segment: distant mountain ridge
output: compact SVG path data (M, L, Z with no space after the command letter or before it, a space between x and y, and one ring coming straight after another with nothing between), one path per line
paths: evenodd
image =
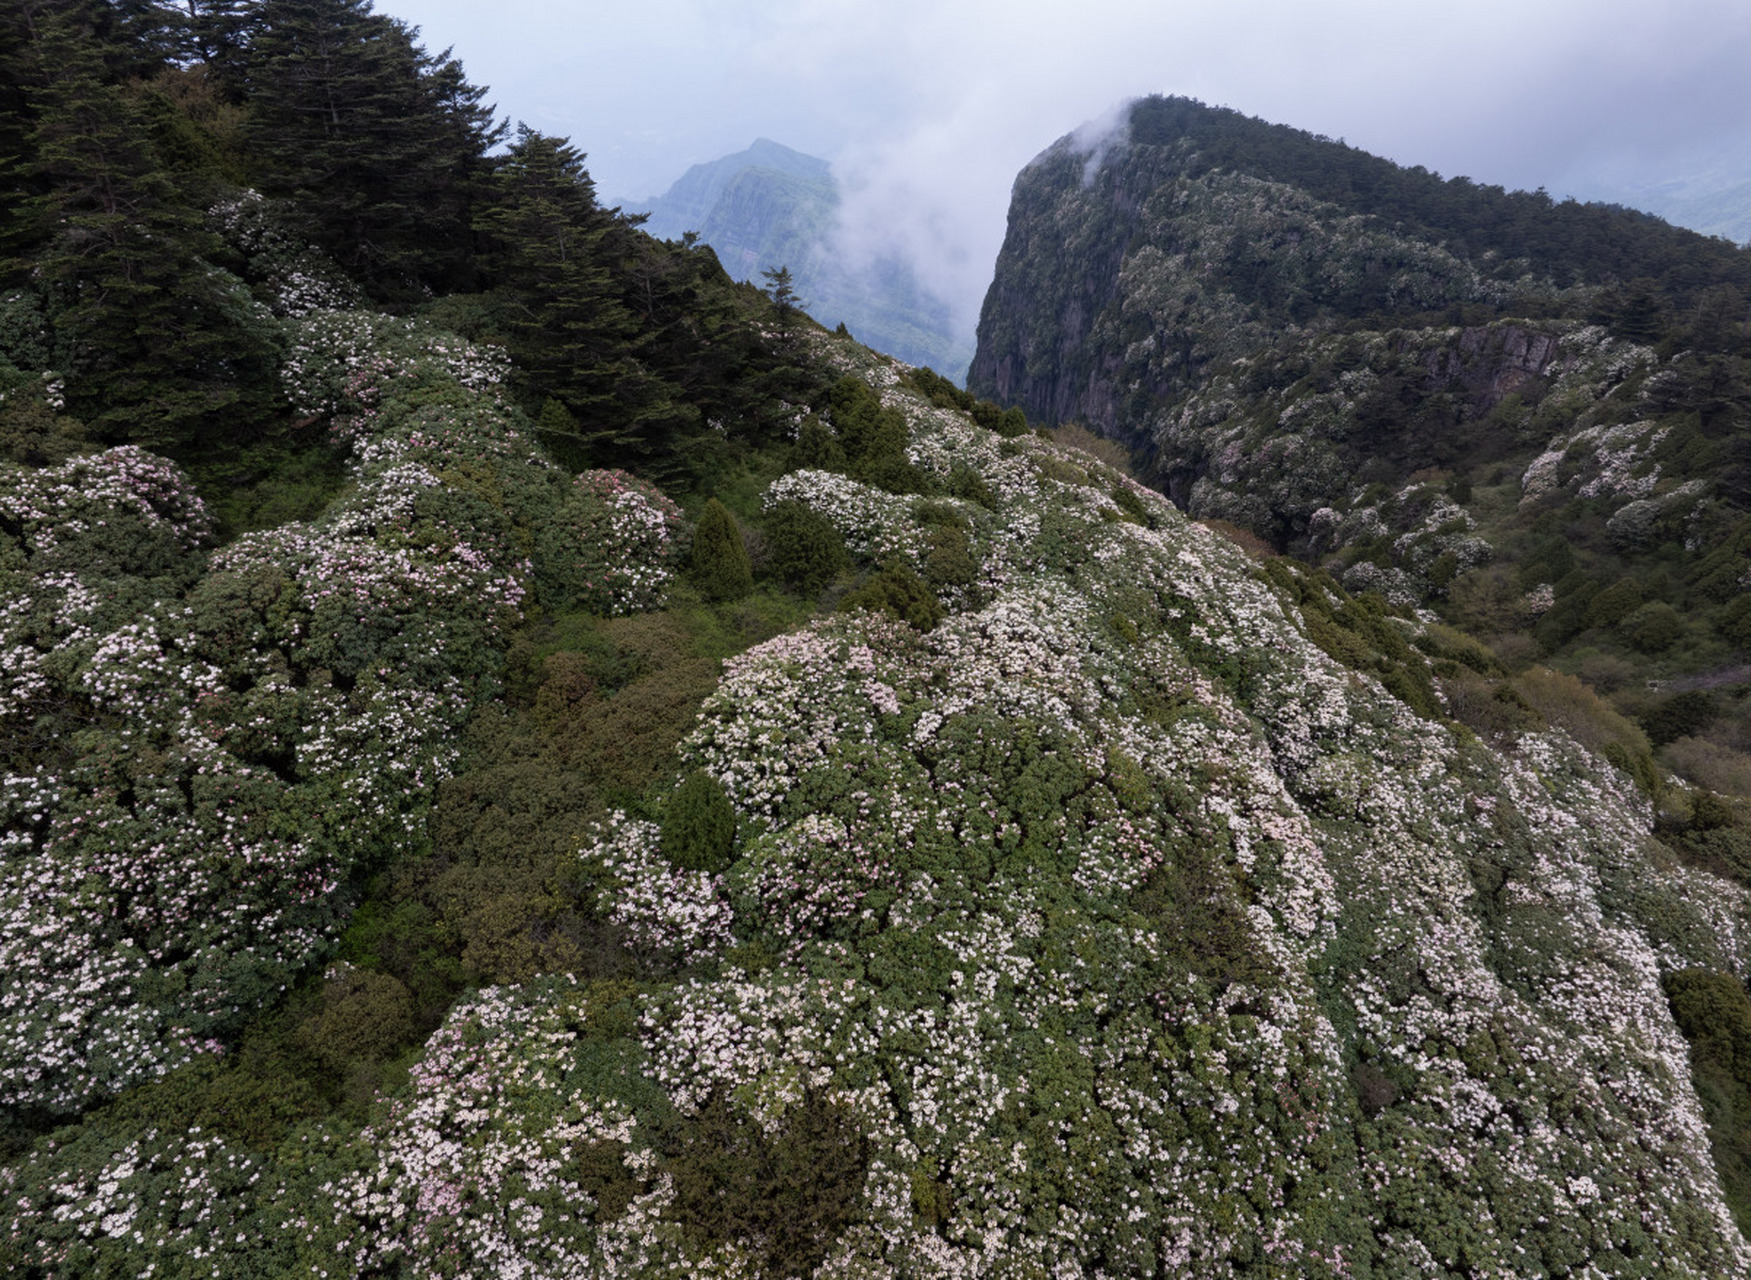
M816 195L823 206L836 206L837 196L828 162L760 137L744 151L692 166L660 197L634 204L641 209L648 205L649 215L643 229L661 239L677 239L688 230L704 233L727 190L738 181L752 176L796 179L796 190Z
M828 162L761 137L743 151L692 167L661 196L626 203L629 211L649 213L643 229L670 241L692 231L711 247L733 279L760 282L762 271L788 266L804 309L828 327L843 324L862 341L912 364L927 365L958 382L963 381L972 350L956 328L949 305L918 278L909 263L889 252L864 258L840 243L841 192Z

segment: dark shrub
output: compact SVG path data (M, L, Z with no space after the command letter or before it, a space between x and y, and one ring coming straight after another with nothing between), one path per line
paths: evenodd
M929 550L926 558L925 579L932 588L971 586L978 578L979 564L967 535L963 529L951 526L938 526L928 536Z
M785 502L767 512L765 527L768 571L792 588L806 595L818 594L848 563L849 559L842 536L829 520L799 502Z
M1610 626L1622 622L1642 606L1643 600L1641 588L1635 580L1626 577L1620 579L1594 596L1589 605L1587 615L1588 624L1592 626Z
M1685 625L1681 615L1670 605L1657 601L1643 605L1622 622L1620 629L1631 645L1641 652L1652 655L1666 651L1684 635Z
M661 847L664 855L672 864L686 869L716 873L727 869L734 858L736 815L733 805L719 782L702 770L695 770L686 777L665 805L661 827Z
M1742 594L1731 600L1716 616L1715 625L1718 632L1731 643L1743 647L1751 646L1751 594Z
M691 574L702 595L709 601L725 601L743 598L752 588L752 572L749 558L735 516L714 497L707 504L695 529L691 552Z
M815 469L843 473L847 465L845 450L829 428L817 416L809 415L800 425L790 459L791 469Z
M871 577L844 598L840 606L841 612L860 608L883 611L918 630L927 632L940 622L943 612L941 605L928 585L909 569L901 565L892 565Z
M948 488L951 496L974 502L988 510L996 510L996 498L980 474L969 467L962 466L954 469L949 477Z
M710 1245L742 1241L753 1248L766 1276L807 1277L824 1261L833 1242L855 1218L869 1167L868 1145L850 1111L809 1094L787 1111L776 1133L770 1133L721 1092L716 1094L694 1115L677 1124L667 1140L663 1168L674 1180L673 1218Z
M1697 733L1715 719L1718 711L1713 697L1704 690L1691 690L1669 697L1641 716L1641 723L1653 745L1660 746Z

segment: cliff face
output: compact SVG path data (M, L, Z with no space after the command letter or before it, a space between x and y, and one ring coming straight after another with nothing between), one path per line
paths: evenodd
M1505 293L1443 248L1399 233L1285 184L1241 173L1206 170L1191 138L1162 146L1140 146L1121 139L1099 160L1066 138L1029 166L1017 180L1006 240L982 315L969 386L1050 422L1078 420L1136 444L1143 440L1152 409L1196 386L1207 372L1290 335L1320 331L1351 313L1377 309L1408 313L1491 299Z
M1742 662L1748 634L1735 624L1751 561L1751 455L1742 444L1751 415L1751 253L1626 211L1502 191L1391 164L1331 141L1175 99L1149 99L1106 139L1060 139L1017 177L1006 241L984 309L968 387L1048 423L1077 420L1123 443L1145 461L1151 480L1188 514L1239 524L1277 549L1317 561L1352 587L1429 608L1545 658L1603 653L1654 680L1687 679ZM1590 602L1617 584L1627 609ZM1635 630L1658 613L1655 632Z

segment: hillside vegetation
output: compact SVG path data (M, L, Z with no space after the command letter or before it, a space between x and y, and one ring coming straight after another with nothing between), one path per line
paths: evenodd
M1064 139L1018 179L1008 239L985 311L971 387L1047 421L1080 420L1138 450L1151 479L1189 514L1239 527L1398 608L1422 608L1487 639L1510 668L1543 661L1582 678L1646 731L1667 768L1708 789L1751 794L1746 712L1751 520L1745 432L1751 409L1751 253L1622 209L1562 202L1403 168L1332 141L1175 98L1137 102L1125 127L1090 154Z
M17 1276L1698 1276L1749 1270L1745 838L1730 803L1666 783L1639 729L1560 672L1510 669L1476 640L1252 541L1190 521L1088 431L1047 431L728 280L706 250L651 240L598 202L572 145L523 129L506 150L460 70L354 0L282 0L180 11L65 2L14 12L13 136L0 517L0 1271ZM419 168L424 199L453 201L459 240L401 235L392 154L347 167L356 146L467 119L452 166ZM76 99L131 147L83 153L94 185L59 164L57 112ZM348 105L336 126L273 105L294 90ZM154 193L105 214L122 155ZM274 165L271 140L300 123L302 180ZM122 291L150 256L178 296Z

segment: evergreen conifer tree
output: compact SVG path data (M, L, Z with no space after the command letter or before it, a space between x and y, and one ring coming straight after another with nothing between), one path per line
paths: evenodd
M485 252L496 289L505 300L513 353L543 393L560 399L584 422L583 441L596 460L607 465L643 464L647 469L672 457L671 441L681 427L673 390L641 360L643 340L650 335L624 300L623 262L632 252L632 224L597 203L593 182L583 164L584 156L567 142L520 125L517 139L493 176L490 198L475 223L486 239Z
M250 323L250 303L240 281L211 265L219 243L203 229L190 193L179 189L155 148L134 94L114 81L111 64L136 72L151 62L139 49L115 51L109 44L126 36L109 7L90 0L57 0L32 11L27 44L11 61L21 74L31 117L21 210L27 229L7 273L42 294L71 407L103 438L173 447L241 426L253 413L238 413L240 400L262 398L271 385L276 356L267 327Z
M733 804L718 781L703 770L695 770L686 777L664 806L660 840L663 855L675 865L686 869L715 873L725 871L733 861L737 818Z
M468 273L472 200L487 171L486 153L501 137L479 91L466 83L459 65L445 57L433 58L415 43L416 30L372 11L370 0L263 0L248 33L247 76L250 140L257 181L264 193L291 198L311 213L313 237L380 296L413 298L430 288L454 287Z
M745 545L734 515L715 497L705 507L695 528L691 553L692 574L704 598L713 602L740 599L752 589L752 569Z

